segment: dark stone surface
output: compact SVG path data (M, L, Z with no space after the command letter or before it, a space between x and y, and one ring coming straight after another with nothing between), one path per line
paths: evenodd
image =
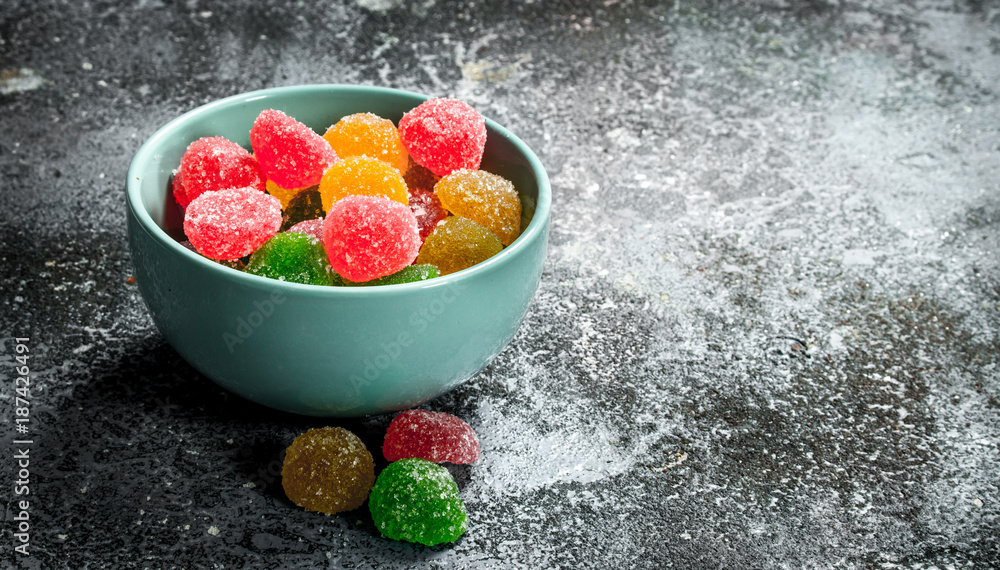
M0 0L0 218L2 495L7 509L0 546L2 568L294 568L304 567L609 568L991 568L1000 566L1000 269L1000 2L925 0L482 2L371 0L348 2L169 0L102 1ZM216 98L263 87L318 82L375 84L462 98L505 125L536 149L552 176L555 197L550 255L535 304L514 342L479 377L424 407L463 416L480 434L485 457L472 467L453 468L471 517L470 531L454 545L427 548L381 539L365 511L329 517L303 512L284 499L278 476L282 451L299 432L322 423L343 424L377 450L389 417L333 422L274 413L226 394L179 359L154 328L133 285L124 231L123 179L139 144L173 116ZM30 557L15 554L17 460L17 437L30 437ZM16 434L15 337L30 337L30 432Z

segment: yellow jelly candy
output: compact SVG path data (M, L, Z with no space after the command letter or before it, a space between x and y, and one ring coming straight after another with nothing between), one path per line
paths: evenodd
M287 497L293 502L307 510L328 514L354 510L364 503L375 481L373 459L363 442L353 433L341 427L323 427L309 430L296 438L286 451L282 469L282 485Z
M324 211L329 211L332 205L344 197L351 195L382 196L408 205L407 186L401 173L391 165L380 160L363 156L351 156L340 160L325 172L319 186Z
M511 182L497 175L481 170L459 170L442 178L435 186L434 190L444 207L454 215L470 219L492 230L504 245L510 245L520 234L521 205L517 191Z
M323 136L341 159L351 156L366 156L385 161L402 172L406 172L409 160L409 156L393 123L372 113L357 113L345 117L329 128Z
M307 188L285 189L279 186L271 180L266 180L266 189L267 193L279 199L282 209L286 208L292 199Z
M487 259L504 249L502 243L491 230L469 219L457 216L451 216L441 221L425 241L414 264L430 264L438 267L441 275L446 275L470 267Z

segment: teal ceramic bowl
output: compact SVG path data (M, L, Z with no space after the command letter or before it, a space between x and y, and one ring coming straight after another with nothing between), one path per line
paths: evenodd
M203 136L225 136L249 149L249 129L261 109L280 109L320 132L347 114L369 111L394 121L428 97L419 94L383 88L337 85L310 85L268 89L226 98L200 107L168 123L143 144L131 163L127 180L127 216L129 244L139 290L159 331L184 360L219 385L254 402L284 411L317 416L362 416L409 408L431 399L467 381L488 364L510 342L524 318L539 282L547 244L551 192L546 172L535 154L513 134L487 118L488 138L481 168L512 180L520 192L525 213L521 236L502 252L472 268L420 283L360 288L322 287L289 283L246 274L211 261L187 249L172 236L181 235L182 218L168 191L171 174L189 143Z

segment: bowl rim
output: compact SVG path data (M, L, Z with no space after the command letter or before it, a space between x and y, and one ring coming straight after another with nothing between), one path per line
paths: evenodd
M464 270L424 281L408 283L365 287L326 286L294 283L250 274L224 266L188 249L172 237L154 221L144 206L140 191L143 168L156 157L159 147L166 143L174 132L204 116L229 107L237 106L264 98L290 94L344 92L357 91L359 95L373 92L394 95L402 95L424 100L434 97L410 91L385 87L348 84L306 84L261 89L225 97L194 108L164 124L139 147L128 168L126 183L126 202L128 210L135 216L141 228L157 242L178 255L199 266L204 270L249 286L279 287L299 295L325 297L365 297L398 294L404 291L451 286L500 269L538 239L545 239L551 210L551 186L546 170L533 150L516 135L489 117L484 117L488 129L508 140L526 159L538 182L535 211L529 224L513 243L488 259Z

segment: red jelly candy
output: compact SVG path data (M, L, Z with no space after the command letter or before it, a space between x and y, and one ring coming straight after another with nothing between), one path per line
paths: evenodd
M379 196L351 195L338 200L330 209L324 221L323 240L331 265L336 272L349 281L364 282L397 272L413 262L419 252L421 243L415 217L409 207L394 200Z
M186 210L183 227L185 234L198 252L207 257L217 260L235 260L250 254L279 231L282 221L280 200L254 188L240 188L206 192L191 201Z
M469 425L458 417L445 413L415 409L405 411L396 416L388 427L383 446L383 453L386 459L391 462L409 458L418 458L437 463L448 462L459 464L474 463L480 456L480 446L477 436Z
M185 189L183 185L180 169L179 169L174 172L172 183L172 193L175 199L182 209L186 208L190 201L187 197Z
M399 122L400 137L414 161L440 177L460 169L478 170L483 155L486 138L485 119L468 104L455 99L437 98L425 101L404 115Z
M177 183L181 184L183 188L182 196L177 200L185 209L189 203L205 192L236 188L250 187L264 192L266 184L266 175L257 160L243 147L223 137L205 137L195 141L189 145L181 159L178 174L175 178L174 193L177 198Z
M323 218L319 218L315 219L302 221L291 226L287 231L304 233L315 237L319 242L323 242Z
M256 119L250 132L251 144L254 154L266 173L268 178L281 188L301 188L317 185L322 177L324 172L338 160L336 153L327 141L318 134L302 123L280 111L268 109L261 112Z
M412 189L409 196L409 206L416 218L419 230L421 241L425 240L434 229L440 221L447 217L448 213L443 206L436 194L432 191Z

